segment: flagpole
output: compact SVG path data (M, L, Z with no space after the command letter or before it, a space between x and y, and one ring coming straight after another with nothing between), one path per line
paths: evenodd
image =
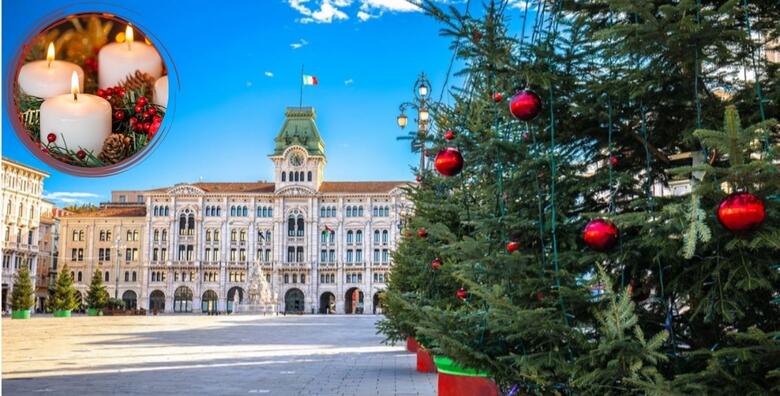
M302 107L303 86L303 84L304 67L303 63L301 68L300 85L300 92L299 107Z

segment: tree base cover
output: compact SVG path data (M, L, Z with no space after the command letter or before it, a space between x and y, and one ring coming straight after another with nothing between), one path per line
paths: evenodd
M406 348L408 352L416 353L418 349L418 344L414 337L407 337L406 342Z
M31 315L31 310L16 310L12 311L12 319L30 319Z
M54 317L71 317L71 310L57 310L55 311L54 312Z
M433 357L429 350L422 347L419 347L416 354L416 371L424 373L433 373L437 372L436 366L434 362Z
M88 308L87 311L87 315L90 316L103 316L103 311L96 308Z

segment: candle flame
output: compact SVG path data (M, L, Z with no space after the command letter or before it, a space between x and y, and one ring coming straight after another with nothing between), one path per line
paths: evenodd
M133 29L130 25L127 25L125 32L125 42L126 42L128 46L128 51L130 48L131 42L135 41L134 40Z
M46 60L47 58L48 63L48 67L52 67L51 66L52 63L55 58L55 48L53 42L50 42L48 46Z
M77 73L75 70L72 72L71 83L71 92L73 95L74 101L78 100L77 99L77 95L79 92L79 78Z

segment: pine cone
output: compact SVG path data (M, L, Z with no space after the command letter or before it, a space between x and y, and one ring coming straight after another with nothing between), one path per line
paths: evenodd
M120 84L120 85L128 91L136 91L141 93L142 95L151 96L154 88L155 78L148 74L137 70L134 74L128 75L127 79Z
M105 141L102 150L98 157L102 161L108 164L114 164L120 162L132 154L132 138L121 133L112 133Z

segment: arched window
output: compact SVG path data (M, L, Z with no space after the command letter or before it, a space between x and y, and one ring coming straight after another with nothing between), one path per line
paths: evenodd
M77 274L77 281L80 282L82 281L82 273L80 270Z
M337 216L337 210L335 206L331 208L332 210L332 216L335 217Z
M268 209L268 217L272 217L273 215L273 210L270 206Z
M387 245L388 241L389 234L387 230L384 230L382 233L382 243Z
M80 231L79 232L79 241L83 241L85 236L85 232L82 230Z
M194 234L195 222L194 214L190 214L188 218L188 235L192 235Z
M136 271L133 271L132 274L132 280L133 282L137 281L137 275Z
M104 274L104 281L107 282L109 281L109 276L110 276L108 271L107 270Z
M129 282L129 271L126 271L124 274L124 280L125 282Z
M363 235L362 230L357 230L355 234L355 239L357 244L361 244L362 243L362 239Z
M357 216L362 217L363 215L363 207L361 206L359 207L358 208L358 212Z
M289 283L289 274L284 274L284 283Z
M159 239L159 229L155 229L153 235L153 239L154 241L158 241ZM102 230L101 233L101 239L102 241L103 234Z
M347 232L346 243L348 244L352 244L353 242L353 230L352 232L351 230Z
M347 206L346 211L346 217L352 217L352 208L351 206Z
M206 242L211 241L211 230L209 229L206 230L205 238Z
M167 241L167 231L168 230L164 229L162 231L162 240L163 242ZM109 236L110 238L110 235Z
M271 242L272 235L270 230L267 230L266 233L266 242L269 243Z
M247 206L244 206L242 210L242 216L247 217L248 215L248 210Z
M300 173L300 181L304 181L305 179L304 180L304 175L305 175L303 171L298 172Z
M380 242L380 234L379 230L375 230L373 234L374 235L373 240L374 244L379 244Z
M326 217L326 211L325 207L321 207L320 212L320 217Z
M288 236L295 236L295 218L291 215L288 219Z
M325 207L326 217L333 217L333 215L331 207L327 207L326 209Z
M184 231L186 227L186 218L185 214L181 214L180 216L179 223L179 233L180 235L184 235Z
M302 216L299 216L297 219L297 236L303 236L304 234L304 220Z
M158 216L158 207L156 206L154 206L153 213L154 216Z
M310 170L307 175L307 181L310 182L312 181L312 173Z
M281 181L284 182L286 181L286 172L282 172L281 177Z
M193 295L191 289L185 286L181 286L177 288L174 294L174 312L192 312L192 297Z
M231 216L235 216L235 206L231 206L230 210L230 214Z

